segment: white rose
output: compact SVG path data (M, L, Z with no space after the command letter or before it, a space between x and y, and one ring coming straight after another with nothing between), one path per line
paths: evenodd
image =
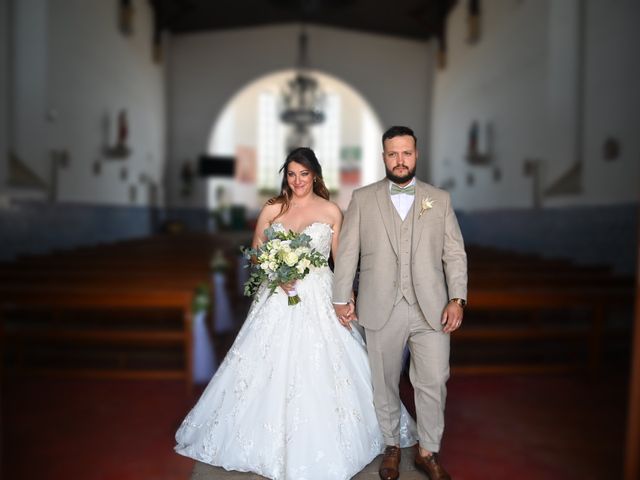
M309 259L303 258L305 259L300 260L299 266L303 267L302 268L301 272L303 271L311 265L311 263Z
M295 265L298 261L298 256L295 252L291 251L287 252L286 252L283 258L284 262L289 266L291 267Z

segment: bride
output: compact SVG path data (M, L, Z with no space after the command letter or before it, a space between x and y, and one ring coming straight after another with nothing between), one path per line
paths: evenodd
M176 435L178 453L209 464L237 471L254 472L271 479L342 480L351 478L383 451L384 443L374 411L370 370L363 340L356 330L349 331L338 322L332 303L332 272L327 266L312 271L294 286L302 302L294 306L288 306L287 293L294 285L285 283L270 296L268 288L261 288L256 295L245 322L229 352L195 406L183 421ZM327 257L336 250L342 218L341 210L329 200L329 193L323 181L321 167L313 151L307 148L298 148L288 156L283 166L282 194L268 201L259 215L253 241L254 247L265 241L264 231L267 227L304 233L311 236L311 246ZM401 444L406 447L415 444L415 425L403 407L401 422Z

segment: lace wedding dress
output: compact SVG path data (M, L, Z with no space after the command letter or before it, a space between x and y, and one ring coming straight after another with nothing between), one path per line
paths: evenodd
M385 449L374 411L369 365L364 343L357 331L350 332L338 323L331 301L333 274L327 266L313 271L295 285L302 302L294 306L288 306L286 294L279 288L272 296L263 285L256 295L246 320L228 354L195 406L184 420L176 435L178 453L229 470L254 472L271 479L312 480L350 479ZM329 225L316 221L303 231L312 238L311 246L328 257L333 233ZM415 443L415 425L403 406L401 422L401 444L406 447ZM285 228L276 222L275 228Z

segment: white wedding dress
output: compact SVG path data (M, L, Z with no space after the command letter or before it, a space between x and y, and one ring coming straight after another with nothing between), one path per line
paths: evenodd
M369 364L363 340L356 331L350 332L338 322L332 303L332 272L327 266L312 271L295 285L302 302L289 307L286 294L279 288L272 296L264 285L257 293L245 322L228 354L195 406L184 420L176 435L178 453L229 470L254 472L271 479L310 480L350 479L383 451L384 443L374 411ZM333 233L329 225L315 221L303 231L312 238L311 245L328 257ZM415 444L415 425L403 406L401 420L401 445L408 446ZM285 228L277 222L275 228Z

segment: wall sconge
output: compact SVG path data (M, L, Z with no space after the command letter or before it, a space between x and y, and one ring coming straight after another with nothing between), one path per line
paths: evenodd
M467 25L468 26L467 33L467 42L470 44L474 44L478 42L480 38L480 20L481 16L480 7L480 0L468 0Z
M532 187L533 191L533 207L538 208L542 205L541 196L541 167L542 161L539 159L525 159L523 165L523 174L528 177L532 177L533 183Z
M603 145L603 159L608 162L616 160L619 158L621 149L619 141L614 137L607 137Z
M123 35L131 35L133 32L133 26L134 8L132 4L132 0L119 0L118 11L118 23L119 29Z
M184 160L181 167L180 171L181 187L181 195L186 198L191 196L194 188L194 184L196 179L195 172L193 168L192 163L188 160Z
M56 167L61 168L67 168L70 164L70 155L69 151L65 148L61 149L54 149L50 150L50 156Z
M473 186L475 182L475 178L473 174L472 173L468 173L466 177L466 182L468 186Z
M449 177L440 184L440 188L444 189L442 190L450 191L454 189L456 184L455 179L456 178L450 177Z
M106 140L103 150L105 156L110 159L125 159L131 154L131 150L127 144L129 133L129 127L126 109L122 109L118 114L117 119L117 135L115 145L110 145L108 144L110 132L110 118L106 115L103 123L104 135Z
M136 203L137 197L137 188L135 184L131 184L130 186L129 184L129 199L130 203Z
M58 172L63 169L68 168L71 160L69 150L65 148L60 149L51 149L49 152L51 162L50 166L49 199L52 203L58 201Z
M474 120L469 128L467 146L467 153L466 158L468 163L474 165L487 165L492 161L493 139L493 128L491 123L487 122L482 130L479 125L479 122Z

